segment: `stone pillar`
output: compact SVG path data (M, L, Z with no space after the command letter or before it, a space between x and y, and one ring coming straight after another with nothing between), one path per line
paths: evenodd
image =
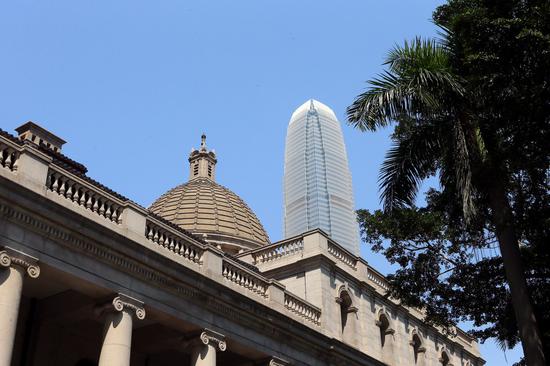
M32 278L38 278L41 269L37 266L37 259L9 247L6 247L0 251L0 352L0 366L9 366L11 363L11 359L15 337L20 300L25 273Z
M225 336L209 329L205 329L200 335L199 339L192 342L192 347L191 366L216 366L216 356L217 350L224 352L226 348Z
M137 319L142 320L146 317L142 302L123 294L118 294L111 303L106 304L97 308L98 313L105 316L105 322L103 340L99 361L99 366L129 366L130 362L132 331L133 316L135 315Z

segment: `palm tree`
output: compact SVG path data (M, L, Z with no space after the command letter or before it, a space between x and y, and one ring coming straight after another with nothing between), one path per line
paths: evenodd
M468 90L466 81L454 74L450 65L451 50L444 41L417 39L412 42L405 42L403 47L396 46L390 52L385 63L389 69L380 76L369 82L370 88L358 96L347 112L348 122L362 131L373 131L395 123L394 144L388 152L380 172L381 197L386 211L413 204L421 181L431 175L438 174L442 189L453 193L462 205L462 213L467 222L477 215L474 197L483 196L491 213L490 219L495 228L505 269L524 353L528 365L545 365L542 343L531 301L528 292L510 205L505 186L507 179L505 171L494 157L498 155L484 144L483 135L469 106L473 98L480 98Z

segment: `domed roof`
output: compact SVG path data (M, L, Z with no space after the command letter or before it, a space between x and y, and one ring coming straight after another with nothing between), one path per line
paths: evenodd
M222 248L225 252L236 253L244 249L250 249L269 244L269 238L261 223L251 209L238 195L214 181L216 158L214 152L206 149L204 137L200 150L193 150L189 156L191 180L168 191L155 201L149 209L153 213L169 221L194 234L204 235L207 241Z

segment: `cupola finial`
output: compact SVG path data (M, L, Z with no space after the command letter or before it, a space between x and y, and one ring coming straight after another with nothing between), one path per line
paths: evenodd
M215 166L217 162L216 155L213 150L209 151L206 145L206 135L204 132L201 137L201 142L200 149L198 150L193 149L189 155L190 171L189 179L191 180L197 178L205 178L215 180Z

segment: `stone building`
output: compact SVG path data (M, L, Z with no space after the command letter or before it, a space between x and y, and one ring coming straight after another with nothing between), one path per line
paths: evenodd
M272 244L256 216L237 195L215 182L216 155L207 149L205 141L189 156L190 180L161 196L148 210L90 178L85 167L62 154L63 140L30 121L17 129L17 137L0 130L0 365L112 366L215 365L423 365L472 366L484 364L475 340L457 328L455 337L447 337L437 329L422 323L422 314L418 309L405 308L384 297L386 280L363 259L350 253L320 230L309 231Z

